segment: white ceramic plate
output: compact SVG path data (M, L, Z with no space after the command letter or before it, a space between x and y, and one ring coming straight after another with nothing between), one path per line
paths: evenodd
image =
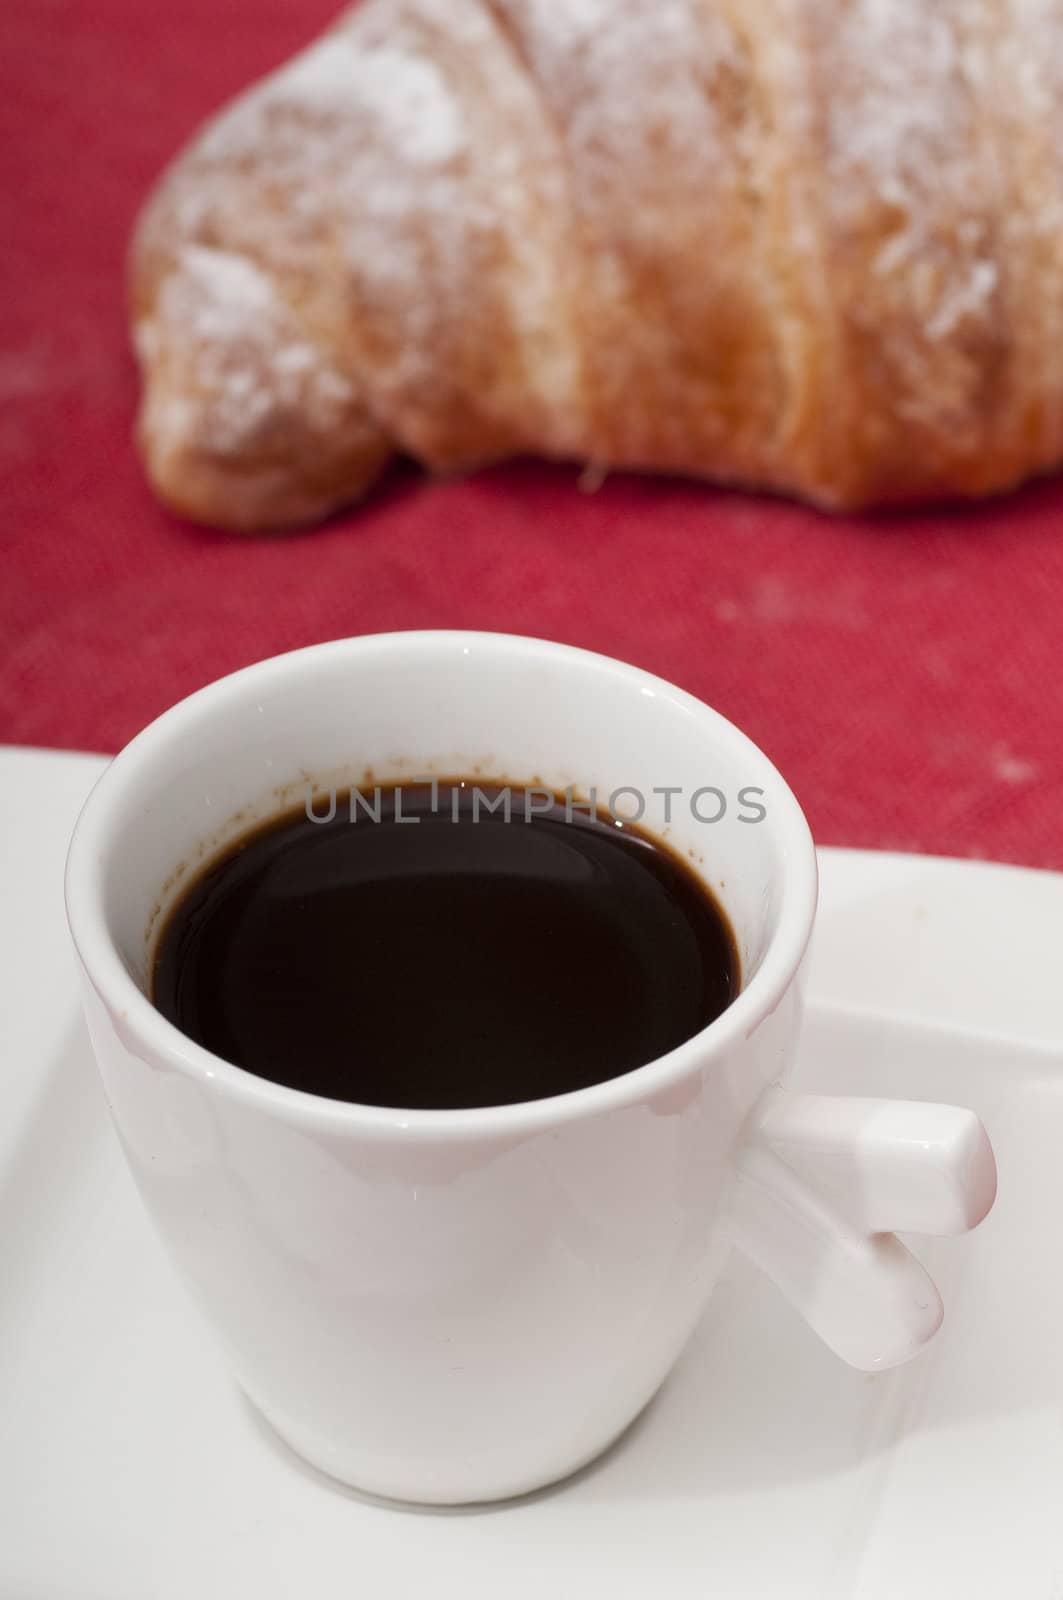
M541 1600L544 1593L623 1600L768 1597L885 1600L1063 1600L1063 1253L1056 1242L1063 1217L1063 877L987 865L826 850L801 1086L968 1102L981 1113L996 1147L1001 1183L995 1212L972 1238L916 1243L946 1296L946 1327L912 1366L872 1377L841 1367L751 1266L735 1259L672 1379L618 1446L575 1480L525 1500L485 1510L425 1513L366 1502L307 1468L274 1437L237 1392L151 1233L118 1148L80 1020L61 902L62 863L73 816L102 763L94 757L0 750L0 1600L186 1600L361 1595L373 1600Z

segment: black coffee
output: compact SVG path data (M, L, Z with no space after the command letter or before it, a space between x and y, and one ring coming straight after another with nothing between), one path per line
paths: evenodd
M675 1047L715 1019L737 993L740 972L733 935L719 906L679 856L630 825L573 809L533 791L528 821L523 790L441 780L433 812L431 785L381 790L378 820L349 795L338 796L333 819L313 822L303 808L247 835L191 885L168 919L158 948L152 996L159 1010L195 1042L259 1076L327 1097L388 1107L451 1108L517 1103L570 1091L623 1074ZM501 807L509 792L510 821Z

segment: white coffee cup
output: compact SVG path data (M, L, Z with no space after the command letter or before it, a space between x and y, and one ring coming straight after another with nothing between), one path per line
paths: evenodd
M872 1371L908 1359L938 1328L942 1304L928 1276L889 1230L959 1233L981 1220L996 1192L993 1155L977 1117L954 1106L800 1095L784 1088L801 1025L801 971L817 902L815 849L797 802L765 756L724 718L668 683L604 657L538 640L484 633L414 632L342 640L266 661L213 684L168 711L130 743L100 778L76 826L67 869L67 911L82 970L88 1023L114 1119L146 1206L247 1393L293 1448L326 1472L369 1492L419 1502L454 1503L509 1497L566 1476L603 1450L649 1401L682 1350L737 1239L842 1358ZM742 991L717 1021L666 1056L617 1078L547 1100L466 1110L383 1109L327 1100L260 1079L193 1044L155 1010L146 995L153 938L163 914L200 862L261 817L302 802L306 787L361 783L367 768L375 781L464 773L576 791L632 814L686 855L725 905L741 950Z

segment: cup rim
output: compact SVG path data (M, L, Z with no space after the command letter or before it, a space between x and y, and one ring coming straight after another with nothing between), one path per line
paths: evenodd
M68 924L83 974L112 1018L120 1018L124 1042L167 1062L227 1097L249 1103L309 1128L354 1131L365 1137L405 1134L437 1141L523 1134L632 1105L669 1089L716 1056L749 1038L776 1008L794 978L810 939L817 901L817 861L809 825L792 790L762 750L722 714L665 679L601 653L530 636L493 630L394 630L335 639L263 659L217 679L170 706L128 742L101 774L77 816L67 855L64 886ZM591 664L668 700L704 722L708 734L726 740L773 782L772 819L784 868L778 923L756 972L720 1016L669 1052L616 1077L558 1095L510 1104L453 1109L382 1107L332 1099L267 1080L216 1055L186 1036L157 1010L126 967L107 925L97 872L108 815L128 783L141 774L161 746L181 737L215 702L312 664L325 655L357 655L374 650L454 647L469 650L475 647L512 649L551 660Z

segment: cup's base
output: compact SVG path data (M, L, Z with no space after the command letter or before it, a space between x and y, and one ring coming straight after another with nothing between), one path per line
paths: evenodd
M616 1444L633 1424L644 1407L605 1439L573 1458L536 1470L485 1480L472 1473L441 1468L426 1476L379 1474L365 1469L344 1452L299 1426L279 1417L244 1389L248 1401L278 1437L294 1453L318 1471L368 1499L419 1508L471 1507L519 1498L558 1484L580 1472Z

